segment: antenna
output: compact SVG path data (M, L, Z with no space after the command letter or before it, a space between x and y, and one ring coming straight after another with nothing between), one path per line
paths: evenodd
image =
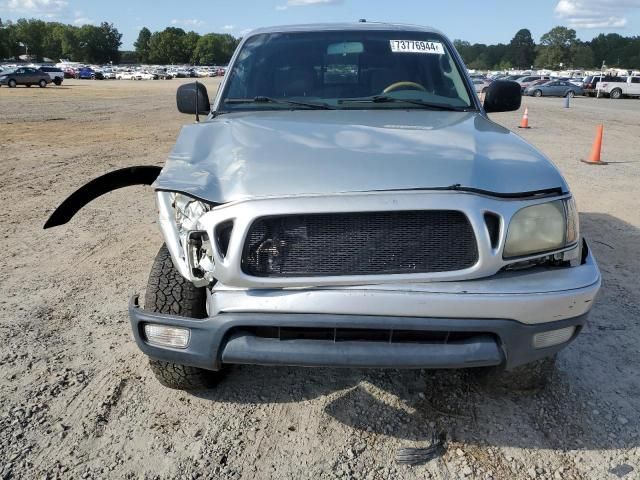
M199 115L199 104L198 100L199 92L199 83L196 79L195 84L195 97L194 95L195 101L196 121L196 122L200 122Z

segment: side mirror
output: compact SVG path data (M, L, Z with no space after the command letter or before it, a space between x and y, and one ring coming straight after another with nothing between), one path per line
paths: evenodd
M487 113L496 112L501 112L514 111L519 109L521 105L521 86L517 82L497 80L490 84L485 95L484 108Z
M181 113L196 115L203 114L208 114L210 111L210 104L207 89L202 83L196 82L180 86L177 91L176 98L178 111Z

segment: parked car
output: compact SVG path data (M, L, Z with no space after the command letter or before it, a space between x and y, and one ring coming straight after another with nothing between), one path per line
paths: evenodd
M534 96L536 97L549 96L572 97L576 95L583 95L584 93L582 88L574 85L566 81L556 80L552 81L549 81L545 83L531 86L524 91L525 95Z
M14 70L0 73L0 85L6 85L9 87L14 88L18 85L23 85L30 88L33 85L37 85L43 88L52 82L51 77L46 73L38 69L30 67L19 67Z
M517 81L521 86L522 93L530 86L535 82L538 82L542 80L550 81L552 79L548 76L535 75L531 76L520 77Z
M626 81L626 77L613 76L609 75L596 75L594 76L588 76L586 77L582 87L584 91L586 96L597 96L597 86L598 82L621 83Z
M77 70L71 67L68 67L63 69L64 77L66 79L72 79L77 77Z
M77 72L76 77L78 79L103 80L104 78L103 72L87 67L81 69Z
M158 80L158 75L148 72L144 71L138 73L140 81L141 80Z
M172 75L167 71L163 69L157 69L152 72L157 78L157 79L164 80L169 80L173 78L173 75Z
M176 97L179 112L203 116L201 122L184 126L164 167L146 165L117 170L92 181L60 204L44 228L65 224L82 207L101 194L124 186L153 184L164 242L152 266L143 309L134 295L128 310L134 336L160 383L173 388L203 388L215 380L227 364L411 368L485 367L488 378L516 387L541 386L552 372L556 353L579 335L600 285L600 272L587 244L580 236L576 206L565 179L549 160L526 141L488 118L489 113L520 109L521 87L515 82L493 81L482 105L450 40L432 29L398 24L359 23L265 28L244 35L213 105L202 82L180 85Z
M582 87L584 82L584 78L582 77L574 77L567 80L574 85Z
M142 78L140 73L139 72L129 71L121 71L116 74L116 79L121 80L141 80Z
M613 99L618 99L626 97L640 97L640 76L632 76L630 77L616 77L621 80L623 79L627 80L623 82L619 81L601 81L596 86L596 91L605 96L607 96Z
M477 94L482 94L486 93L487 90L491 83L491 82L485 79L481 79L477 78L472 80L475 90Z
M64 73L61 69L57 67L45 66L40 66L39 70L48 74L52 80L55 85L60 86L64 79Z
M109 68L106 68L102 70L102 73L104 77L104 79L116 79L117 75L115 71L113 69Z

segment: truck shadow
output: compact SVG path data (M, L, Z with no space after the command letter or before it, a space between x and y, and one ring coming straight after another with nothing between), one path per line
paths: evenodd
M474 370L444 371L425 371L271 368L241 366L232 368L217 389L198 393L199 397L218 402L245 403L280 403L297 402L330 396L323 409L327 417L353 429L414 441L428 441L435 431L445 432L450 439L468 444L566 450L630 448L640 445L640 430L637 420L640 409L640 375L637 368L640 327L638 323L640 296L637 287L640 269L637 247L640 243L640 231L631 225L607 214L587 213L581 215L582 230L598 260L603 276L603 287L586 328L574 343L560 353L556 376L543 392L519 393L485 387L475 381L478 373Z

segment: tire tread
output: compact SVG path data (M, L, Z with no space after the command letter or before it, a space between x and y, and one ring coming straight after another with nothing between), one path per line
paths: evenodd
M197 318L206 318L206 289L196 287L179 273L175 267L167 247L163 244L155 259L149 276L145 298L145 309L154 312ZM183 390L193 390L209 388L214 385L219 377L219 373L195 367L153 359L149 359L150 368L160 383L168 388Z

